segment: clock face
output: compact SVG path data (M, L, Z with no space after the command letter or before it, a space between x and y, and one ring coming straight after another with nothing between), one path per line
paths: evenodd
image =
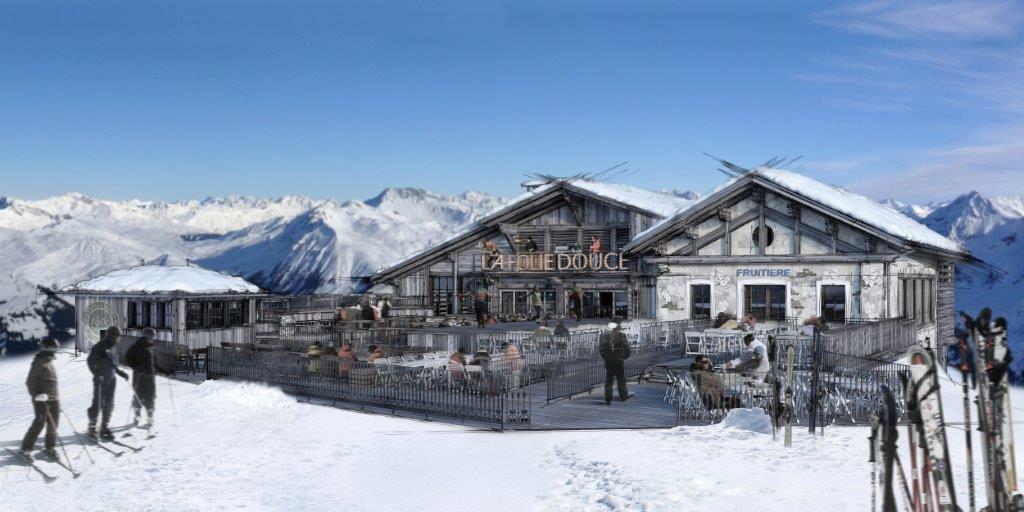
M119 326L119 321L117 313L111 305L102 301L91 302L87 307L83 315L83 325L86 339L92 343L96 343L100 341L101 337L101 332L112 326Z

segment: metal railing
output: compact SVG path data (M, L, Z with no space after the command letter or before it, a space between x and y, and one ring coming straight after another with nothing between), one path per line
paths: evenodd
M450 369L446 366L432 368L369 364L335 357L308 358L301 355L283 352L258 352L246 350L211 348L209 352L207 378L231 378L259 382L281 387L286 392L308 398L421 414L427 419L434 415L483 422L502 428L517 425L528 425L531 421L531 403L529 389L522 386L530 380L528 367L518 369L512 364L502 365L498 368L474 372L467 369Z

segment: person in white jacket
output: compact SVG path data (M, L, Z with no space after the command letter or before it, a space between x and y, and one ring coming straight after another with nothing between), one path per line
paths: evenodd
M740 373L745 373L750 375L754 381L763 381L765 377L770 370L770 364L766 345L753 334L747 334L743 339L745 346L744 351L736 358L730 361L725 364L725 369Z

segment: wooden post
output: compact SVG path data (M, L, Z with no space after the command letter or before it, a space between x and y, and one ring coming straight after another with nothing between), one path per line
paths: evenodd
M789 216L793 221L793 233L791 254L801 254L801 212L800 205L793 201L788 202L788 210Z
M459 305L459 289L458 285L459 271L459 256L457 252L451 253L452 265L452 276L453 280L452 287L452 314L455 315L459 314L460 310Z
M728 208L722 207L718 210L719 219L724 222L724 255L728 256L731 255L731 230L730 228L731 212Z
M758 225L757 248L757 254L763 256L765 253L765 246L768 238L766 233L765 216L765 193L763 189L755 188L752 195L755 202L758 206Z

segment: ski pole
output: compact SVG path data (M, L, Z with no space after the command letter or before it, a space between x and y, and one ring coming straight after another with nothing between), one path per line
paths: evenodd
M968 375L970 368L968 360L968 350L966 337L959 340L959 346L961 358L960 370L962 375L962 383L964 414L966 449L967 469L969 500L969 512L975 512L976 508L975 488L972 445L972 438L970 406Z
M61 412L63 412L68 423L82 447L86 454L92 464L95 464L95 461L88 449L87 450L86 444L81 438L80 434L74 426L71 421L70 417L64 409L60 407Z
M167 385L169 395L169 398L172 410L172 417L175 428L179 425L177 423L176 410L175 405L173 397L173 387L172 387L169 379L164 381Z
M68 467L73 474L77 474L73 467L71 460L67 453L65 444L59 434L57 424L54 420L49 408L49 403L43 405L47 416L47 420L53 429L65 458L67 461Z

